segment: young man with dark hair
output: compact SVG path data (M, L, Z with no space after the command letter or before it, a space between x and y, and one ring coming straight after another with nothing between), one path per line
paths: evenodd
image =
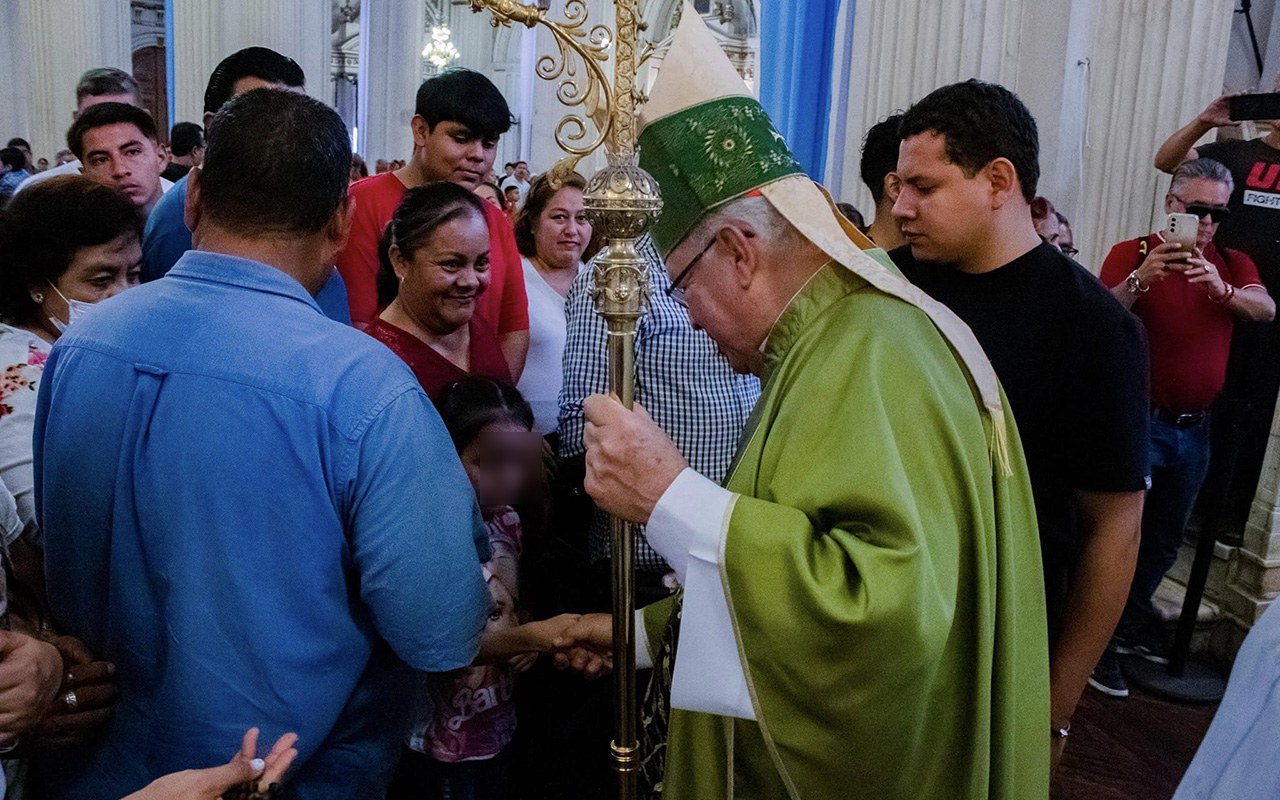
M51 605L61 622L98 652L114 656L121 697L105 737L59 755L57 772L47 776L52 800L117 800L174 769L222 762L248 723L260 726L265 742L294 731L299 739L288 795L299 800L382 798L399 753L404 705L414 670L447 671L472 663L490 604L477 554L485 532L471 487L446 430L407 366L374 339L324 317L312 295L325 284L351 224L349 134L336 112L304 94L268 89L247 92L228 103L211 126L205 163L188 177L187 214L197 246L174 266L174 276L124 293L69 330L48 357L34 437L41 528L45 536Z
M0 150L0 208L2 208L13 195L17 189L31 174L26 170L26 156L22 151L15 147L6 147Z
M284 88L301 91L305 88L305 75L300 66L292 59L268 48L262 47L248 47L234 53L220 62L211 75L204 96L204 128L209 129L217 112L234 97L257 88Z
M115 68L106 67L87 70L80 78L76 87L76 108L72 113L72 121L76 120L87 109L96 104L109 102L129 104L141 108L143 104L137 82L130 74ZM18 187L19 192L34 184L61 175L78 175L82 173L82 166L78 158L60 164L56 167L31 176Z
M34 170L35 164L31 147L28 141L20 137L14 137L7 142L5 147L10 148L15 148L21 151L25 157L25 163L23 167L26 171L31 172Z
M305 77L300 67L291 59L268 48L249 47L232 54L219 63L210 77L204 97L204 128L206 136L211 134L216 112L232 98L257 88L274 88L302 93L305 86ZM143 281L150 281L163 277L184 253L192 248L192 234L185 221L187 180L184 176L160 202L148 222L144 237ZM323 313L330 318L345 324L350 322L345 286L338 272L333 269L329 280L315 297Z
M902 187L892 210L909 245L890 254L907 278L948 306L969 325L989 357L1004 388L1024 446L1036 504L1049 614L1052 726L1056 754L1060 753L1077 702L1120 617L1134 570L1148 470L1148 398L1146 346L1141 326L1092 275L1037 235L1030 210L1039 175L1037 127L1029 111L1013 93L998 85L973 80L937 89L903 114L897 171Z
M204 131L201 126L190 122L180 122L170 130L170 149L172 156L170 163L165 170L164 177L176 181L184 177L191 168L199 166L203 159L204 147Z
M898 129L902 117L901 113L890 116L870 128L864 140L860 164L861 178L871 193L875 204L874 220L864 233L883 249L889 251L905 244L900 225L892 214L892 208L898 194L898 178L896 171L899 147L901 140Z
M378 246L381 235L407 190L430 182L451 181L473 191L491 173L500 136L509 129L513 121L508 105L496 86L481 74L459 68L425 81L418 90L412 126L414 142L413 157L401 168L358 182L351 191L356 204L351 236L336 263L347 285L352 323L364 328L379 314L377 284L379 267ZM485 203L485 214L490 236L490 285L480 299L476 317L495 331L514 381L520 379L529 342L527 302L520 259L511 223L498 208Z
M300 67L292 59L267 48L250 46L232 54L219 63L209 79L204 97L204 131L209 134L218 110L234 97L257 88L277 88L301 93L305 87L305 77ZM184 219L187 183L185 177L174 185L175 190L162 199L148 223L144 239L144 282L162 278L182 255L192 247L192 237ZM345 286L339 273L334 269L329 280L315 297L325 315L345 324L350 322Z
M148 216L164 192L173 185L160 177L166 160L157 143L157 129L148 111L129 104L110 102L94 105L79 116L68 131L67 144L83 165L84 175L95 181L118 189L135 204L144 217Z

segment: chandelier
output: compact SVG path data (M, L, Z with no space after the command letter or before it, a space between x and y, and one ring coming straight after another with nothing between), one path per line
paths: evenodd
M451 31L447 25L438 25L431 28L431 41L422 49L422 57L439 69L443 69L459 57L460 53L451 41Z

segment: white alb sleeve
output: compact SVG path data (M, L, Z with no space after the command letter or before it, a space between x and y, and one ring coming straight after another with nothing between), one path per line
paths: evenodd
M693 470L686 468L659 499L647 524L646 536L651 546L673 567L684 586L684 601L672 690L672 706L677 708L745 719L755 719L719 570L721 545L736 496Z

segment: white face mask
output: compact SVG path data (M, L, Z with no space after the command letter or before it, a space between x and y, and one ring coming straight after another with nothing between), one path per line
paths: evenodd
M65 323L54 316L50 315L49 319L51 323L60 333L64 333L71 325L82 319L94 308L94 304L76 300L72 300L63 295L53 283L49 282L50 287L64 300L68 307L68 319Z

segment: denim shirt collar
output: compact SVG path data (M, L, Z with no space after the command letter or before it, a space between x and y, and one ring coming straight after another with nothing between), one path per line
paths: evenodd
M170 271L168 275L233 286L255 291L278 295L298 300L312 307L318 313L324 314L313 296L295 279L275 267L256 261L218 253L192 250L185 253Z

